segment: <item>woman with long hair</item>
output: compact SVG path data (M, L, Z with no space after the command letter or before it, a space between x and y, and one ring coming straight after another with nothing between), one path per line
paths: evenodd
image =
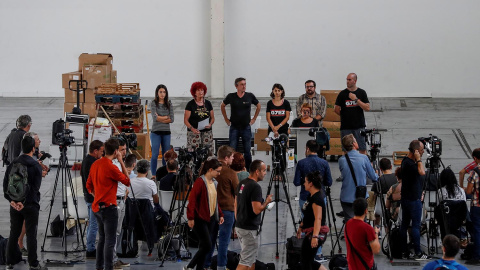
M301 117L298 118L292 121L292 127L318 127L319 125L318 121L317 121L311 116L312 112L312 107L309 103L304 103L301 107Z
M284 99L285 95L285 90L281 84L277 83L273 85L271 94L272 100L268 101L266 111L266 117L268 124L268 133L273 132L276 138L281 134L288 134L288 121L290 116L291 108L290 104L288 100Z
M161 145L163 167L167 164L163 157L166 151L170 150L171 133L170 128L170 124L174 122L174 113L172 104L168 97L168 91L166 85L161 84L156 87L154 100L150 104L150 109L153 121L150 137L152 148L151 169L152 175L155 175L157 168L157 161L160 147Z
M213 158L204 162L200 175L194 183L188 199L187 214L188 222L188 226L193 229L197 236L199 241L199 249L188 264L184 269L192 269L196 266L196 270L203 270L204 266L205 260L215 242L217 237L214 233L216 223L223 224L223 214L218 204L216 187L218 182L214 179L219 175L222 168L220 163L217 159Z
M466 201L466 197L464 189L459 186L454 172L449 168L445 168L440 174L440 182L441 188L439 191L439 202L446 200L462 200Z
M325 206L325 196L322 189L322 178L319 172L315 171L306 175L304 185L306 190L310 193L307 198L307 199L302 208L303 218L297 231L297 238L301 238L302 231L305 235L302 245L301 260L302 268L300 269L315 269L326 270L326 268L314 260L316 254L318 249L323 243L328 232L328 228L325 224L326 209Z
M193 98L192 100L188 102L185 108L184 119L184 123L187 128L187 146L190 151L192 151L199 147L208 147L210 154L214 154L213 145L213 139L212 126L215 120L212 103L204 98L207 92L207 88L205 84L201 82L194 82L191 87L190 92Z

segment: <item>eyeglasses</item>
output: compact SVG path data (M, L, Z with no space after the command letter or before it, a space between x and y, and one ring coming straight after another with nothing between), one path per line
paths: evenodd
M315 88L315 86L305 86L305 88L308 88L306 89L311 88Z
M309 115L310 111L308 110L302 110L302 113L308 113Z

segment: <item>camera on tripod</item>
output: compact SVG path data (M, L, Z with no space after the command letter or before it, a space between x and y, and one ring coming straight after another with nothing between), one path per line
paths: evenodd
M442 140L437 137L437 136L430 134L429 133L429 137L421 137L417 139L423 143L428 155L433 156L431 157L438 158L442 153Z
M185 166L194 167L190 169L192 169L195 175L198 175L201 165L207 158L209 156L209 152L208 147L202 147L198 148L194 151L189 151L187 148L183 147L177 147L173 149L178 152L178 159L180 166L185 165Z
M366 144L367 142L370 146L372 148L376 149L381 147L381 135L377 129L366 129L363 131L361 131L361 134L364 138L365 136Z
M116 138L125 142L127 147L127 152L129 148L135 150L137 147L137 137L135 133L127 134L124 132L121 133L113 136L113 138Z
M52 144L62 146L68 146L74 143L75 142L75 138L70 135L74 132L73 131L65 128L65 122L61 119L60 119L53 122L52 131Z

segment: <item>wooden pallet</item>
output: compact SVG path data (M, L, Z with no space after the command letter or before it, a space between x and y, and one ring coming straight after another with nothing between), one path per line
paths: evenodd
M103 84L97 87L96 94L99 95L133 95L137 94L140 90L139 83L109 83L107 84Z

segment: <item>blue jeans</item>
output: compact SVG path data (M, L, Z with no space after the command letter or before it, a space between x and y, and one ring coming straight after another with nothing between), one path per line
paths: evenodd
M472 223L472 231L474 243L474 251L473 258L480 259L480 207L472 206L470 209L470 215Z
M96 236L98 229L97 221L95 217L91 207L93 203L86 203L88 210L88 225L86 233L86 239L87 251L90 252L95 250L95 246Z
M222 211L224 215L224 223L219 226L218 242L217 259L217 269L226 269L227 259L227 253L229 244L231 237L232 230L235 219L233 211ZM213 255L213 248L211 252Z
M159 153L160 146L161 146L162 154L162 163L164 167L166 165L166 161L163 157L166 151L168 151L170 148L171 135L158 135L152 132L150 136L151 142L152 153L151 164L151 169L152 175L156 175L157 165L157 161Z
M232 125L231 124L229 131L229 136L230 146L236 150L236 151L240 152L242 152L237 150L237 146L239 138L242 137L242 142L244 147L243 151L245 162L245 166L248 172L250 165L252 161L251 150L251 136L252 138L251 130L251 126L249 125L243 129L237 128Z
M415 253L418 254L422 253L420 246L420 227L422 212L422 202L419 200L411 201L413 200L401 200L402 214L402 220L400 229L400 233L402 241L402 251L407 253L407 230L411 221L412 225L411 232L414 245Z
M96 268L98 269L113 270L113 264L114 250L116 242L116 233L118 221L118 211L115 205L110 206L100 210L94 214L97 220L98 227L99 239L96 254Z

